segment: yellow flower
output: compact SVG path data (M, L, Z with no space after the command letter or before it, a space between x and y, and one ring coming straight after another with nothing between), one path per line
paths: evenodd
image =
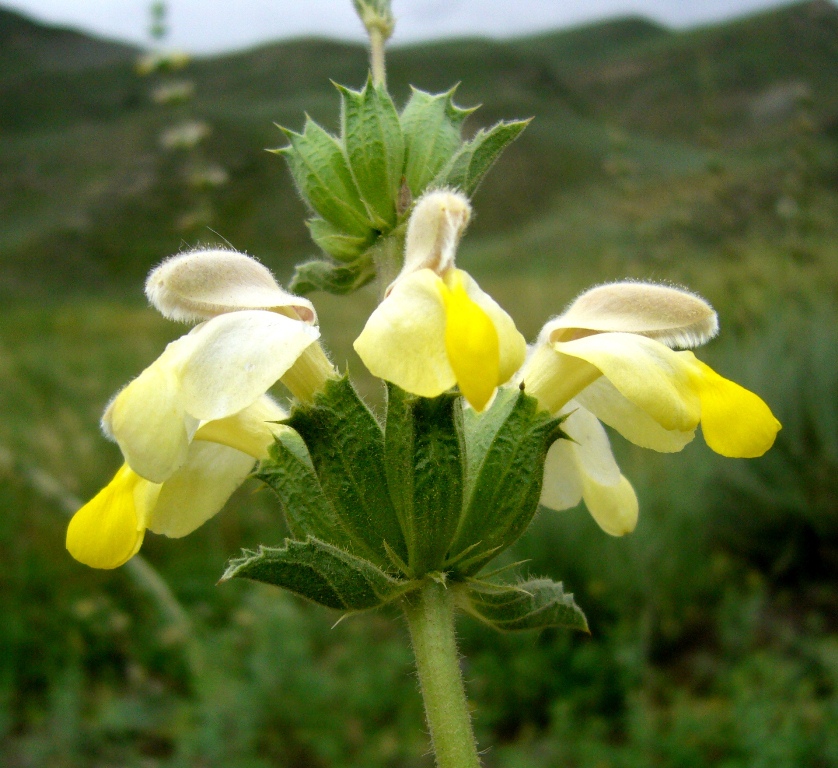
M699 297L678 289L642 283L618 283L597 287L579 296L561 316L547 323L529 360L519 376L527 392L553 413L573 413L566 422L568 434L578 442L561 441L551 448L546 464L542 503L553 508L567 508L583 497L601 528L617 536L633 529L638 504L625 478L616 481L616 466L610 468L610 482L592 484L598 475L591 467L606 465L607 437L592 426L597 417L637 445L663 452L679 451L692 440L700 422L707 446L724 456L745 458L760 456L772 446L780 425L766 404L756 395L719 375L690 352L669 348L696 346L712 338L718 330L717 314ZM579 439L573 429L586 431L586 439ZM593 439L596 451L585 443ZM592 450L600 458L591 460Z
M521 376L527 390L555 413L572 397L635 444L661 451L678 451L692 439L699 422L706 441L713 450L728 457L754 457L762 455L773 443L780 424L759 396L724 378L696 358L691 351L675 351L668 346L695 346L714 336L718 327L715 313L701 298L677 289L640 283L621 283L597 287L579 297L562 316L547 323L539 338L539 345Z
M511 319L477 284L467 273L454 267L456 247L470 216L470 206L462 194L446 191L435 191L425 195L417 204L408 226L404 269L390 287L384 300L370 317L354 347L371 373L419 396L436 397L457 384L468 402L479 412L487 406L499 385L509 380L524 361L527 345Z
M146 290L153 304L168 317L181 320L210 318L168 346L158 359L116 395L104 414L103 430L119 444L126 462L106 488L76 513L68 528L67 546L74 558L94 567L105 568L121 566L139 549L146 528L175 537L186 535L215 514L252 469L255 459L264 458L285 413L264 393L280 378L301 397L309 396L335 372L320 348L313 309L307 301L283 292L266 269L245 255L229 251L204 251L173 257L151 273Z

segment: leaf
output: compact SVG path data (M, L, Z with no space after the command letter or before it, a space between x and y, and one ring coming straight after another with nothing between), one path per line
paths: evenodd
M512 394L503 396L485 415L474 414L462 421L467 455L467 495L462 516L448 564L457 564L457 569L467 575L473 574L492 558L509 546L523 533L537 511L543 477L544 462L549 445L562 434L560 425L562 420L538 409L537 401L520 390L512 390ZM467 551L467 558L457 563L458 555ZM482 418L488 415L492 421L484 426ZM496 407L500 412L493 416Z
M463 473L459 432L456 425L462 414L459 396L449 393L431 399L414 396L388 382L387 414L385 432L385 462L390 493L405 536L408 554L408 565L413 576L418 577L429 571L440 570L457 526L462 507Z
M377 229L389 230L396 225L396 209L404 161L404 142L397 111L385 87L373 84L370 77L360 93L337 85L342 98L342 135L351 172L372 220Z
M551 627L561 627L589 632L586 616L575 602L572 594L565 593L562 584L546 579L534 579L516 586L472 582L462 601L462 608L478 619L501 631L540 629Z
M286 423L299 433L307 447L323 492L334 508L343 526L353 538L363 542L377 564L386 567L390 562L384 542L403 560L407 559L406 546L387 486L384 462L384 438L380 426L358 395L347 377L329 381L311 405L297 405Z
M373 227L349 169L342 145L339 141L308 117L302 134L281 128L290 142L289 146L274 151L285 156L295 182L302 196L317 214L340 230L361 237L371 237Z
M312 537L367 559L376 558L364 541L355 536L346 528L337 512L322 490L309 453L301 437L291 430L284 430L277 438L275 442L269 449L269 458L260 462L254 476L273 489L281 504L291 533L295 539L302 540Z
M364 253L373 244L376 234L371 230L368 236L361 236L348 234L321 218L314 218L306 221L313 241L324 251L338 261L351 262Z
M354 292L370 282L376 277L376 269L372 258L363 257L350 264L335 264L331 262L320 260L313 260L297 266L289 286L290 290L299 295L306 295L314 291L322 291L337 295L344 295Z
M459 189L469 197L474 193L485 175L503 151L526 127L530 120L509 122L501 121L487 131L482 129L454 155L434 181L434 186L446 186Z
M411 97L401 114L400 118L405 144L405 177L409 188L414 197L418 197L452 157L461 144L461 128L465 119L475 109L463 109L453 104L453 95L456 87L443 94L431 94L412 87Z
M326 607L349 611L357 611L373 608L395 599L414 587L411 582L394 579L371 563L314 538L302 542L287 540L283 548L260 547L258 552L245 552L244 556L230 561L220 581L236 578L245 578L278 586Z

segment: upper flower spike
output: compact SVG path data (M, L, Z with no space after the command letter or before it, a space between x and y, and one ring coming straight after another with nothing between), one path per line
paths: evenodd
M770 448L780 427L767 405L757 396L717 374L688 351L677 352L667 346L694 346L712 337L717 331L716 314L706 302L691 293L661 286L638 283L620 283L598 287L578 298L562 316L547 323L539 336L539 345L521 375L528 392L539 398L545 408L556 412L573 398L636 444L661 451L679 451L691 438L700 421L707 444L715 451L728 457L757 457Z
M425 397L436 397L456 384L468 402L478 411L483 410L491 400L497 387L509 379L524 361L527 346L511 318L485 293L467 273L454 267L456 249L470 217L470 206L465 196L457 192L441 190L428 193L418 201L408 224L404 268L388 289L386 298L373 313L353 346L372 374L392 382L409 392Z

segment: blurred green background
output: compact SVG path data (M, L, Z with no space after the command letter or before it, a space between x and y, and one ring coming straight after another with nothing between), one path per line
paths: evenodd
M785 425L773 450L761 460L721 460L697 440L679 455L659 456L614 439L615 450L641 501L641 520L633 536L611 540L582 509L541 515L506 560L528 559L521 572L564 580L590 618L591 637L556 631L501 636L464 617L458 624L476 727L488 768L838 767L838 8L818 0L711 27L677 33L640 19L626 19L510 42L462 41L397 49L388 56L392 90L402 104L410 84L441 91L460 81L459 104L485 104L468 122L470 132L501 118L536 117L474 197L476 214L459 259L513 316L529 339L583 287L628 276L686 284L718 308L723 334L700 354L718 370L761 394ZM184 541L148 536L142 553L167 582L178 604L165 606L131 568L99 573L75 563L63 549L66 509L97 492L120 463L118 449L99 436L98 419L109 397L183 331L144 306L141 280L152 265L183 248L226 241L258 257L287 282L295 262L313 253L302 221L305 215L281 160L263 151L284 143L273 122L300 129L304 110L329 127L338 125L337 97L328 79L358 87L365 77L366 55L360 47L319 40L291 42L191 63L185 73L197 86L189 114L213 126L201 152L226 170L230 181L209 193L213 228L184 226L191 201L178 154L160 151L157 138L174 114L152 103L133 66L137 51L0 12L0 761L6 767L430 768L431 764L405 627L387 612L345 619L262 585L214 582L239 547L282 541L284 524L269 494L247 483L220 515ZM376 300L364 291L346 299L314 295L326 343L374 400L379 396L350 347Z

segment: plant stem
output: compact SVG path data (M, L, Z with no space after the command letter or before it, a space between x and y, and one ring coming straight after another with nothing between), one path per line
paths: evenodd
M368 27L370 43L370 60L373 83L386 88L385 47L385 37L381 29L373 24Z
M480 763L473 734L459 662L454 626L453 594L445 585L428 578L423 587L406 600L404 608L410 631L427 719L438 768L479 768Z

